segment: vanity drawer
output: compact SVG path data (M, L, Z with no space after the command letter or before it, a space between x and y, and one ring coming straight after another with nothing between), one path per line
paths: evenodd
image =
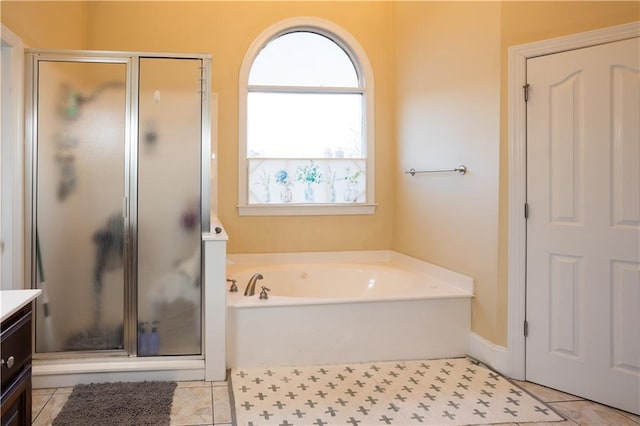
M0 369L0 387L3 391L7 389L8 385L26 368L30 367L32 354L31 347L31 341L32 337L31 326L31 311L30 306L22 310L7 320L2 323L0 334L0 351L2 362Z

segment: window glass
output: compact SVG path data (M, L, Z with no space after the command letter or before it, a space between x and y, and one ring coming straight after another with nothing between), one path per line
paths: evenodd
M358 87L358 77L352 61L343 49L330 39L315 33L307 32L292 32L279 37L268 43L257 56L253 64L249 77L249 85L284 86L341 87Z
M362 94L324 94L252 92L248 94L247 113L247 158L361 158L364 154L362 131Z

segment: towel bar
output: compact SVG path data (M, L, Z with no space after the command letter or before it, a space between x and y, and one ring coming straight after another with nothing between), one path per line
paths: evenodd
M415 174L424 173L430 173L451 172L457 172L462 175L466 174L467 170L467 168L465 165L461 165L457 167L452 169L433 170L429 170L417 171L413 168L407 171L405 171L406 174L410 174L411 176L415 176Z

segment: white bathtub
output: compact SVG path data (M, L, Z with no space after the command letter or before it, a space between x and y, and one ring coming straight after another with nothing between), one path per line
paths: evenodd
M473 295L473 279L391 251L314 253L253 255L228 255L227 277L237 279L238 293L227 293L227 363L229 367L246 367L260 365L306 365L463 356L467 354L470 330L470 300ZM250 277L259 272L264 278L257 281L255 295L247 298L243 294ZM258 296L262 285L270 289L268 300L260 300Z

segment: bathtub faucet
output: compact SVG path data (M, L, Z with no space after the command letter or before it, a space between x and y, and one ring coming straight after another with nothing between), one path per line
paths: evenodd
M250 279L245 290L244 295L245 296L253 296L255 293L255 289L256 283L258 280L262 280L263 278L262 274L258 273L255 273Z

